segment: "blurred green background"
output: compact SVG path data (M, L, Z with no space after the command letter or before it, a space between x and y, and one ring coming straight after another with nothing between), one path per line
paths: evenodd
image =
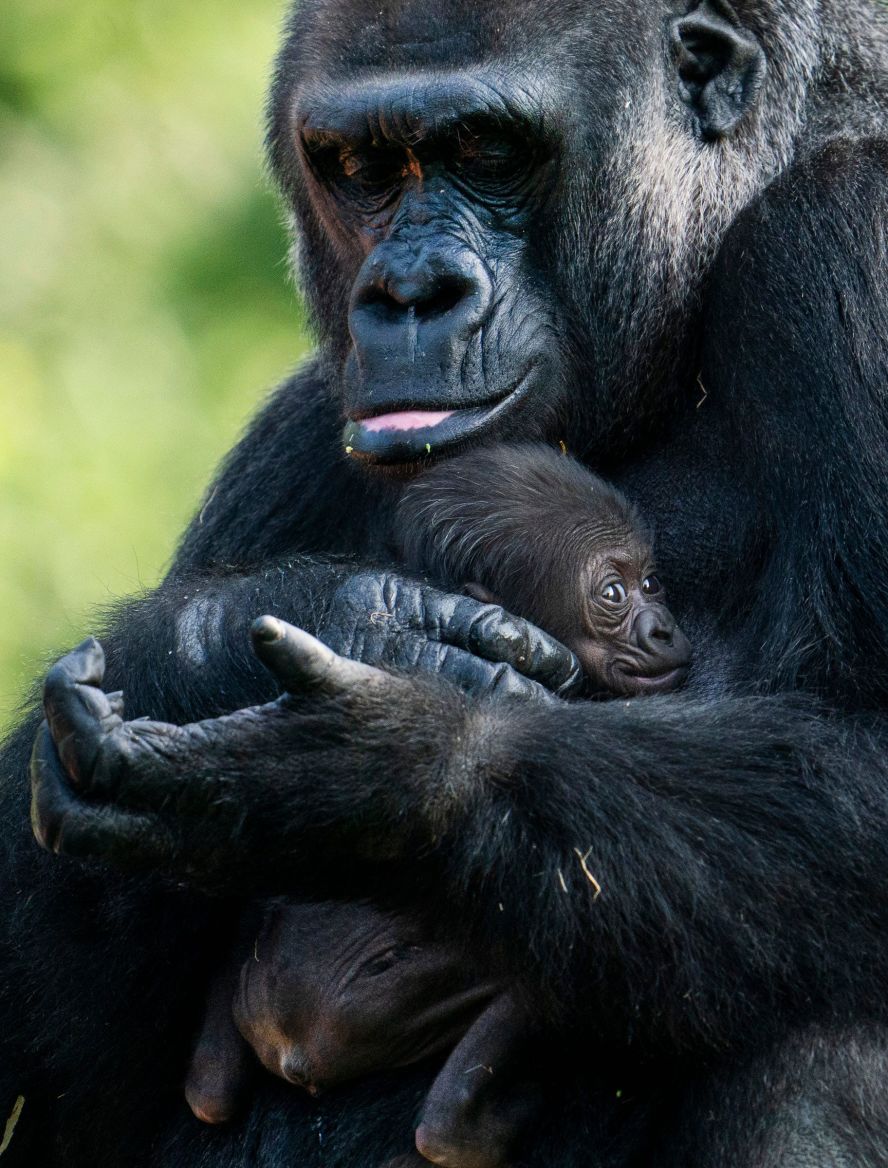
M90 608L156 582L215 465L260 399L308 350L303 317L288 277L281 213L262 170L262 105L283 10L283 0L4 0L0 22L0 515L0 729L49 653L77 641L91 628Z

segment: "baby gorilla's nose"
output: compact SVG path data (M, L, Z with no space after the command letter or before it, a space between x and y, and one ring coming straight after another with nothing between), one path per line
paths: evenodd
M320 1089L313 1079L311 1071L307 1061L300 1052L291 1050L282 1055L280 1071L281 1075L286 1081L307 1091L311 1096L316 1097L320 1094Z
M671 649L673 645L676 623L669 611L660 607L650 607L643 610L637 618L636 633L639 647L644 651L654 656L661 655L664 650Z

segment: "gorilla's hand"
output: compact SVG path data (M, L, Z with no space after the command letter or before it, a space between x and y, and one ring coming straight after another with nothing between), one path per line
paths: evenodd
M308 634L269 617L254 625L253 648L285 692L276 702L182 727L152 720L124 721L122 697L103 693L104 655L97 641L88 640L49 671L44 694L45 721L39 730L32 757L32 823L37 840L49 850L84 856L103 856L125 866L148 863L212 884L286 883L287 873L301 883L307 872L323 877L323 865L340 866L344 857L374 861L394 858L415 829L402 804L421 791L448 799L453 786L441 771L471 716L471 706L455 687L434 678L397 676L340 656Z
M446 593L392 573L365 571L351 577L338 588L318 633L319 639L344 657L383 668L439 674L468 691L540 700L547 690L564 698L577 692L583 680L579 664L568 649L529 622L512 616L498 606L482 604L467 596Z

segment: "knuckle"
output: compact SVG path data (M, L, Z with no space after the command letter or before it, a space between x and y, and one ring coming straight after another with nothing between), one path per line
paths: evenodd
M483 663L479 661L459 648L451 645L442 645L437 647L433 658L437 665L437 669L443 676L453 679L468 679L476 675L479 669L483 668Z
M468 645L474 648L485 646L493 641L502 616L502 610L489 606L482 606L470 619L466 628L466 641Z
M111 795L118 785L122 768L123 752L121 748L122 735L116 732L112 732L102 740L96 753L89 784L90 792L95 795L106 796Z
M56 663L47 673L44 683L44 700L54 700L60 698L66 692L71 690L74 684L67 666L63 661Z
M515 696L527 693L533 687L533 683L517 674L509 665L502 663L495 668L491 686L491 692L501 695L510 696Z
M508 622L506 637L511 651L511 663L523 671L529 666L532 658L533 638L530 625L523 621Z

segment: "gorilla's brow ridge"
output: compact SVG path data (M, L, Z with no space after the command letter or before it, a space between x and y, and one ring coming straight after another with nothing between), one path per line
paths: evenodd
M415 138L452 133L467 121L495 126L521 124L527 132L539 135L550 131L554 116L550 110L551 88L530 77L522 77L520 86L514 76L505 74L435 73L426 71L406 78L402 75L365 78L345 87L326 85L301 88L293 105L297 128L305 135L315 138L326 136L363 140L377 136Z

